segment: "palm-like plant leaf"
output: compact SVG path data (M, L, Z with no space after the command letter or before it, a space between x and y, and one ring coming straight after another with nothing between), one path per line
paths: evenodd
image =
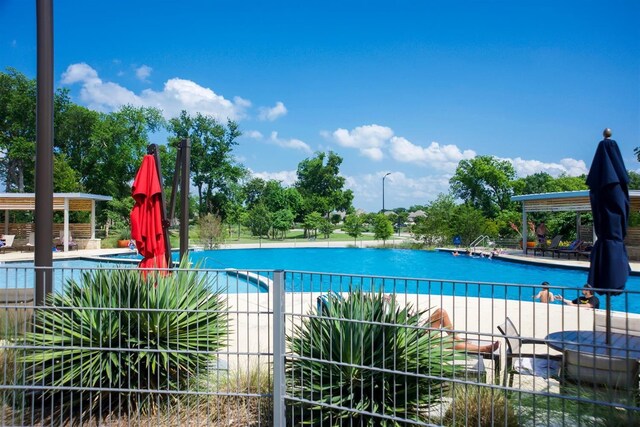
M25 393L24 407L43 408L33 415L37 418L74 417L78 423L90 416L103 416L114 411L140 410L153 401L154 392L181 389L198 374L205 372L216 351L225 346L228 333L228 319L221 289L212 285L210 277L193 271L180 270L165 276L152 274L145 279L137 270L98 271L83 273L80 281L70 280L61 293L50 296L47 306L35 310L33 330L24 335L22 342L25 349L17 361L26 368L20 377L21 384L28 387L43 386L44 392Z
M399 419L419 420L421 410L440 399L445 379L453 375L453 359L461 356L453 348L452 339L425 328L426 311L414 312L410 306L401 308L392 300L386 302L382 294L369 294L357 290L346 299L332 297L327 308L321 313L312 313L293 328L293 332L287 339L291 354L286 365L289 391L293 396L308 402L294 403L290 409L296 423L314 425L400 425Z

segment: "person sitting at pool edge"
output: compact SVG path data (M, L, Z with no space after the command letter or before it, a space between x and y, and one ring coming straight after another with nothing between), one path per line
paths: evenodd
M542 289L542 290L532 298L537 299L538 299L543 303L551 303L555 301L558 297L549 291L549 283L545 281L541 283Z
M448 335L453 335L454 343L454 349L459 350L463 350L469 352L492 353L499 347L500 342L498 341L485 345L477 345L464 339L459 337L455 334L446 331ZM433 328L438 328L448 330L453 330L453 324L446 310L442 309L436 309L429 319L429 322Z
M598 309L600 304L599 300L593 293L591 285L585 284L582 291L583 295L571 301L566 300L560 295L556 296L556 298L568 305L573 306Z

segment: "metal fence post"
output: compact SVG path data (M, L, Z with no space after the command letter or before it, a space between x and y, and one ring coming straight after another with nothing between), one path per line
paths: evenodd
M285 425L285 365L284 361L285 353L285 321L284 317L285 307L284 270L278 270L274 272L274 277L272 289L273 293L273 376L273 416L274 426L279 427Z

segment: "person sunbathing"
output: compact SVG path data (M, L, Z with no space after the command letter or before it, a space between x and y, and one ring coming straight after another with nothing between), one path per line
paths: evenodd
M496 341L492 343L484 345L478 345L458 336L452 332L446 330L454 330L452 322L446 310L440 308L435 310L429 319L431 327L445 330L446 333L453 336L454 345L454 349L459 350L463 350L469 352L492 353L499 348L500 342Z

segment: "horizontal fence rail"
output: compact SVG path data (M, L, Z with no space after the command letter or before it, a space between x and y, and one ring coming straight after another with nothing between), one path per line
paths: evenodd
M0 265L0 424L5 425L329 425L585 425L639 425L640 291L630 289L610 298L617 309L607 316L605 295L597 294L599 309L588 307L596 302L585 287L447 281L428 279L268 270L209 269L139 270L132 264L79 268L53 268L54 292L42 307L34 303L35 266L16 263Z

